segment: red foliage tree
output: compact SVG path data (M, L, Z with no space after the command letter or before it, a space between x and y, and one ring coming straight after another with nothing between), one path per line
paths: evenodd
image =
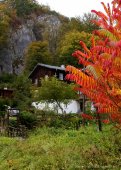
M99 25L101 29L97 31L94 31L94 35L91 39L92 45L90 49L88 49L84 42L81 41L80 44L83 48L83 51L74 51L73 56L77 58L80 64L84 65L84 69L78 69L72 66L67 66L66 69L69 73L66 78L76 83L78 86L77 90L80 91L86 95L94 102L97 109L97 112L102 114L104 113L109 114L110 120L111 120L121 125L121 0L112 0L112 8L108 3L107 6L102 2L105 11L105 15L104 13L93 10L92 11L99 17L99 21L93 21L98 25ZM95 35L99 37L99 40L95 42Z

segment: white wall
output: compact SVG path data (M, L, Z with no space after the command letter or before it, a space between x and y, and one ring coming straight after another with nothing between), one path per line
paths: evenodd
M57 113L61 113L63 112L59 109L61 108L57 108L56 104L43 102L38 102L40 103L36 102L33 102L32 105L33 106L38 109L41 110L55 110L59 112ZM70 102L67 106L62 103L61 104L62 109L63 108L66 113L79 113L80 111L80 106L78 101L73 100L71 101Z

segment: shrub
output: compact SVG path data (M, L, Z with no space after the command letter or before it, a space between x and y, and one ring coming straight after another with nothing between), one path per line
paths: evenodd
M16 120L14 119L10 119L9 122L9 126L12 127L17 127L17 125L18 125Z
M29 129L31 129L36 125L37 121L36 116L30 112L24 111L20 113L19 118L21 124L24 125Z

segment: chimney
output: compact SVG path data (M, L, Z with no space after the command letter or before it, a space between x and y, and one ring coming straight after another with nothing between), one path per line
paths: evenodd
M61 65L61 68L65 69L65 65Z

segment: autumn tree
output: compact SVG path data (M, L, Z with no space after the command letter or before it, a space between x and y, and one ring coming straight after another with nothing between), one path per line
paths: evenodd
M13 73L17 73L15 72L16 68L17 68L21 65L22 65L23 60L21 59L23 58L17 57L19 58L15 57L20 55L18 54L16 54L15 51L14 43L12 42L13 32L14 31L21 25L21 22L19 18L17 17L16 10L12 10L14 9L10 8L9 3L5 2L7 1L3 1L1 2L0 3L0 50L2 54L4 53L4 49L8 49L8 51L12 51L13 55L14 56L11 56L12 65ZM1 54L0 58L2 56ZM2 57L1 60L3 60Z
M10 23L9 25L9 23L10 19L7 13L7 7L4 3L0 2L0 49L5 48L8 44L9 30Z
M91 13L84 13L82 17L78 16L79 17L73 17L69 19L70 18L65 18L62 22L62 24L59 31L60 39L62 40L66 33L76 30L76 31L80 32L84 31L88 33L92 33L92 31L96 30L94 29L99 29L99 25L98 27L95 23L92 23L92 20L97 20L98 17L95 15Z
M42 63L47 64L51 63L51 55L48 48L48 43L45 41L41 42L43 41L35 41L37 42L32 42L27 48L25 54L25 67L24 71L30 73L31 70L32 72L32 69L37 65L35 64Z
M80 32L84 30L82 21L81 21L80 17L73 17L69 19L66 19L66 22L62 22L64 23L61 25L60 33L62 36L63 38L63 34L64 32L67 33L71 31L76 30Z
M14 10L16 10L17 16L21 16L19 17L23 16L23 17L32 13L33 11L34 13L34 10L38 8L38 5L36 0L4 0L4 2L10 6L8 7Z
M85 69L78 69L72 66L67 66L66 70L70 72L71 73L67 75L67 79L68 79L75 82L78 86L77 90L81 91L82 92L86 95L95 103L95 107L97 108L97 112L100 115L105 113L109 115L110 121L117 122L115 123L121 124L121 26L120 28L121 22L121 4L120 0L113 0L112 3L112 8L108 3L107 6L102 2L105 12L105 14L99 11L92 10L94 11L91 12L94 12L99 17L98 21L95 21L96 24L102 28L98 31L95 31L95 34L99 36L99 40L96 44L93 36L92 38L92 45L90 49L89 49L83 41L80 41L80 45L84 48L84 52L79 50L75 51L73 55L75 57L78 59L79 63L84 65Z
M73 59L71 55L74 50L74 49L79 50L81 50L82 49L80 45L79 46L79 41L81 40L85 42L88 48L89 47L90 47L91 44L90 41L89 41L92 35L93 34L86 33L83 31L84 32L80 32L76 30L69 32L66 34L65 35L63 39L64 40L61 40L59 45L58 48L58 52L59 60L61 64L70 65L68 64L73 65L79 67L79 65L76 59L74 57Z

